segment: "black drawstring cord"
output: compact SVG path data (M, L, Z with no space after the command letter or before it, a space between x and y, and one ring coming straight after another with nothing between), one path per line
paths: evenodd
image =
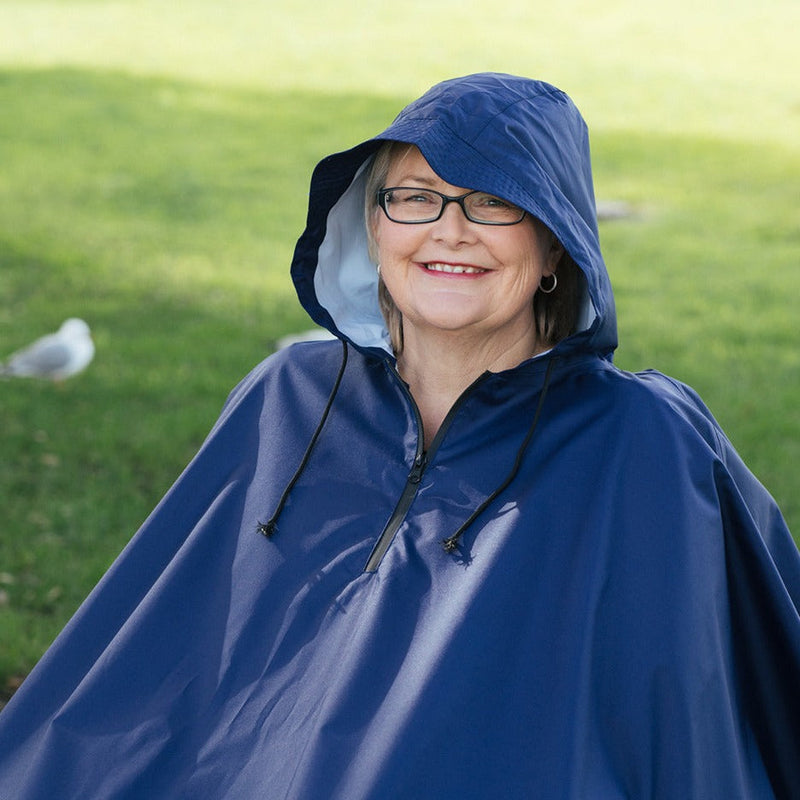
M258 522L257 531L268 538L272 536L277 530L277 520L280 515L292 489L304 470L319 436L323 428L337 393L344 374L348 358L348 348L346 342L342 340L343 353L341 362L337 376L321 418L296 471L284 490L270 519L266 523Z
M442 545L446 553L451 553L456 550L461 536L465 531L486 509L513 481L521 465L524 454L537 427L550 382L551 374L556 358L551 358L549 362L536 411L528 431L517 453L516 458L511 470L506 478L476 509L454 534L442 541Z

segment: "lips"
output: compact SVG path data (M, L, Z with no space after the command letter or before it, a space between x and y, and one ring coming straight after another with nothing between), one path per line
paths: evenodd
M428 271L451 274L478 275L489 271L479 267L468 265L443 263L441 262L428 262L421 265Z

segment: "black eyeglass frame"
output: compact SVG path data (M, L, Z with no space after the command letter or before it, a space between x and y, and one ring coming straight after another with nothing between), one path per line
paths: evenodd
M499 222L477 219L471 216L465 204L466 198L474 194L490 194L479 190L472 190L458 196L449 196L435 190L421 187L396 186L382 188L376 192L377 205L382 209L389 220L398 224L425 224L437 221L441 218L448 204L454 202L458 204L467 220L481 225L502 226L516 225L523 221L528 212L512 203L508 205L518 208L521 213L520 218L512 222ZM439 196L443 201L437 216L418 220L397 220L390 215L386 205L386 196L390 193L401 189L421 191Z

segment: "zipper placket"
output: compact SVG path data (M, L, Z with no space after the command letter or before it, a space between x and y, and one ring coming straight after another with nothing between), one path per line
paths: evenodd
M407 386L393 365L390 370L403 389L414 412L417 424L418 436L415 458L404 488L392 514L377 541L364 568L365 573L376 571L397 532L404 520L417 494L422 478L429 463L438 448L439 444L457 411L462 403L475 387L481 383L490 373L484 373L463 392L445 417L427 453L424 449L424 433L422 419L417 405Z
M378 567L398 529L402 523L417 493L422 476L427 465L427 458L425 452L418 454L399 500L390 518L376 543L364 568L364 572L374 572Z

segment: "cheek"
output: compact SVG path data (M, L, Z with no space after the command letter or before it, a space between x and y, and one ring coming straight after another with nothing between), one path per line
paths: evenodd
M394 291L397 287L398 277L400 270L398 265L400 260L393 230L388 229L378 220L373 228L374 260L380 267L380 274L384 284L390 295L394 295Z
M538 289L542 274L543 273L534 259L528 259L518 270L512 285L508 290L508 296L514 296L517 302L523 305L531 304Z
M382 214L380 217L376 216L373 221L373 238L376 251L378 256L382 256L388 251L391 240L391 230L387 230L385 223L385 219Z
M524 260L524 268L529 280L538 286L539 281L543 274L547 273L552 271L554 265L551 258L551 251L548 242L543 240L543 237L531 236L526 245L526 256Z
M539 242L522 239L518 248L509 248L503 259L509 268L506 272L507 277L503 284L503 291L510 301L513 296L513 302L522 306L533 302L533 298L538 289L542 276L548 269L546 255L543 251Z
M379 222L375 229L375 244L380 263L387 266L393 262L404 261L414 252L417 246L412 226L402 226L389 222L388 225Z
M508 243L502 255L496 250L500 260L513 267L512 272L521 283L529 282L537 283L543 271L547 269L547 259L540 242L533 237L520 237L517 241Z

